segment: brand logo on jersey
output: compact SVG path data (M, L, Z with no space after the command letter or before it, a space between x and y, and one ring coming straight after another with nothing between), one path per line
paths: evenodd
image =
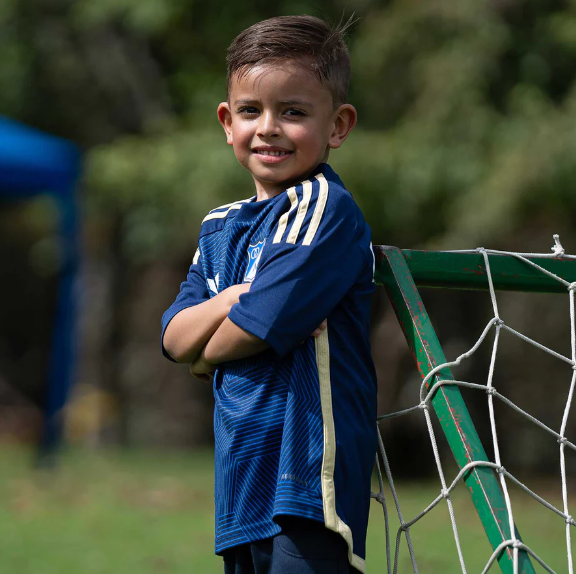
M214 294L218 294L219 284L219 272L215 277L214 279L209 278L207 279L207 283L209 288Z
M249 245L248 252L248 264L244 278L244 282L252 282L256 274L257 268L265 243L265 239L253 245Z

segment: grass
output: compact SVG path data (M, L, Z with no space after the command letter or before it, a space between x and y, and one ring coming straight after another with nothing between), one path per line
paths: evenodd
M221 560L213 555L213 521L212 458L209 452L186 453L154 452L103 453L69 452L63 456L58 468L48 471L32 471L30 452L4 447L0 450L0 573L15 574L163 574L209 574L222 572ZM560 518L514 490L513 497L517 522L525 540L557 572L567 572L564 522ZM460 572L446 504L442 503L411 529L420 573L448 574ZM454 504L468 572L480 573L492 553L464 488L454 492ZM374 501L368 537L368 574L386 573L385 539L382 513ZM412 518L437 495L436 484L403 483L398 488L405 519ZM404 540L399 559L399 573L412 572ZM560 493L541 482L540 489L558 506ZM391 539L394 547L397 521L392 526ZM390 513L394 515L392 500L388 497Z

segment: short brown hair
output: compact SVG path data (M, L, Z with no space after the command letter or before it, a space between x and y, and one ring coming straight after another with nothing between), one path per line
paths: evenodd
M301 16L282 16L272 18L256 23L239 34L230 45L227 56L227 87L229 95L232 77L236 74L243 74L256 65L272 63L289 60L295 60L319 79L322 85L329 89L333 97L334 107L346 102L350 71L350 57L345 41L345 33L352 23L352 18L344 24L333 27L323 20L312 16Z

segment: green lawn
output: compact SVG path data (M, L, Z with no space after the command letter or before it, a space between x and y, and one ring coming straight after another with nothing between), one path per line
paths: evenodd
M0 451L0 574L153 574L164 573L209 574L222 572L221 560L213 556L212 460L209 452L195 454L146 452L92 454L76 452L63 455L59 468L52 471L31 471L31 452L3 447ZM448 574L460 572L445 502L414 526L411 532L420 573ZM517 522L525 540L558 572L568 572L562 519L515 492ZM491 552L464 488L455 493L454 500L461 539L469 573L480 573ZM368 539L368 574L386 573L384 526L381 509L374 501ZM433 499L437 491L436 484L400 484L398 488L405 518L412 518ZM404 540L401 545L400 574L412 572ZM391 535L393 547L398 522L394 519ZM388 497L390 513L395 516L392 499ZM551 496L556 504L560 504L556 493Z

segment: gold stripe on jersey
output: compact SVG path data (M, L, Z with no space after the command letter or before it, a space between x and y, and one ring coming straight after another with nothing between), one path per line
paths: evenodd
M301 245L310 245L317 231L326 206L329 188L328 183L323 174L318 174L315 178L319 181L320 189L314 212L303 241Z
M251 197L250 199L241 200L237 202L234 202L230 204L223 205L215 209L220 209L225 207L229 208L225 211L212 211L204 218L203 223L209 220L221 218L225 218L232 210L240 210L243 204L251 201Z
M336 442L334 418L332 403L330 367L330 356L328 330L328 326L315 341L316 360L319 379L321 409L323 422L324 450L321 471L321 485L325 526L343 537L348 547L348 559L351 565L362 573L366 573L366 565L364 560L359 556L353 553L353 538L351 529L338 515L336 509L336 496L334 478L336 451Z
M200 256L200 251L198 247L197 249L194 256L193 260L193 264L196 265L198 263Z
M226 204L220 206L211 210L210 213L212 213L217 210L226 208L238 203L245 203L250 201L254 198L249 198L247 199L241 200L237 200L233 202Z
M298 198L294 187L292 187L286 190L291 203L290 209L281 216L276 233L273 240L273 243L279 243L282 239L284 233L286 229L290 213L295 209L298 204Z
M295 244L297 240L299 233L307 212L312 194L312 181L307 180L302 183L303 187L303 198L298 207L298 210L286 242L288 243Z

